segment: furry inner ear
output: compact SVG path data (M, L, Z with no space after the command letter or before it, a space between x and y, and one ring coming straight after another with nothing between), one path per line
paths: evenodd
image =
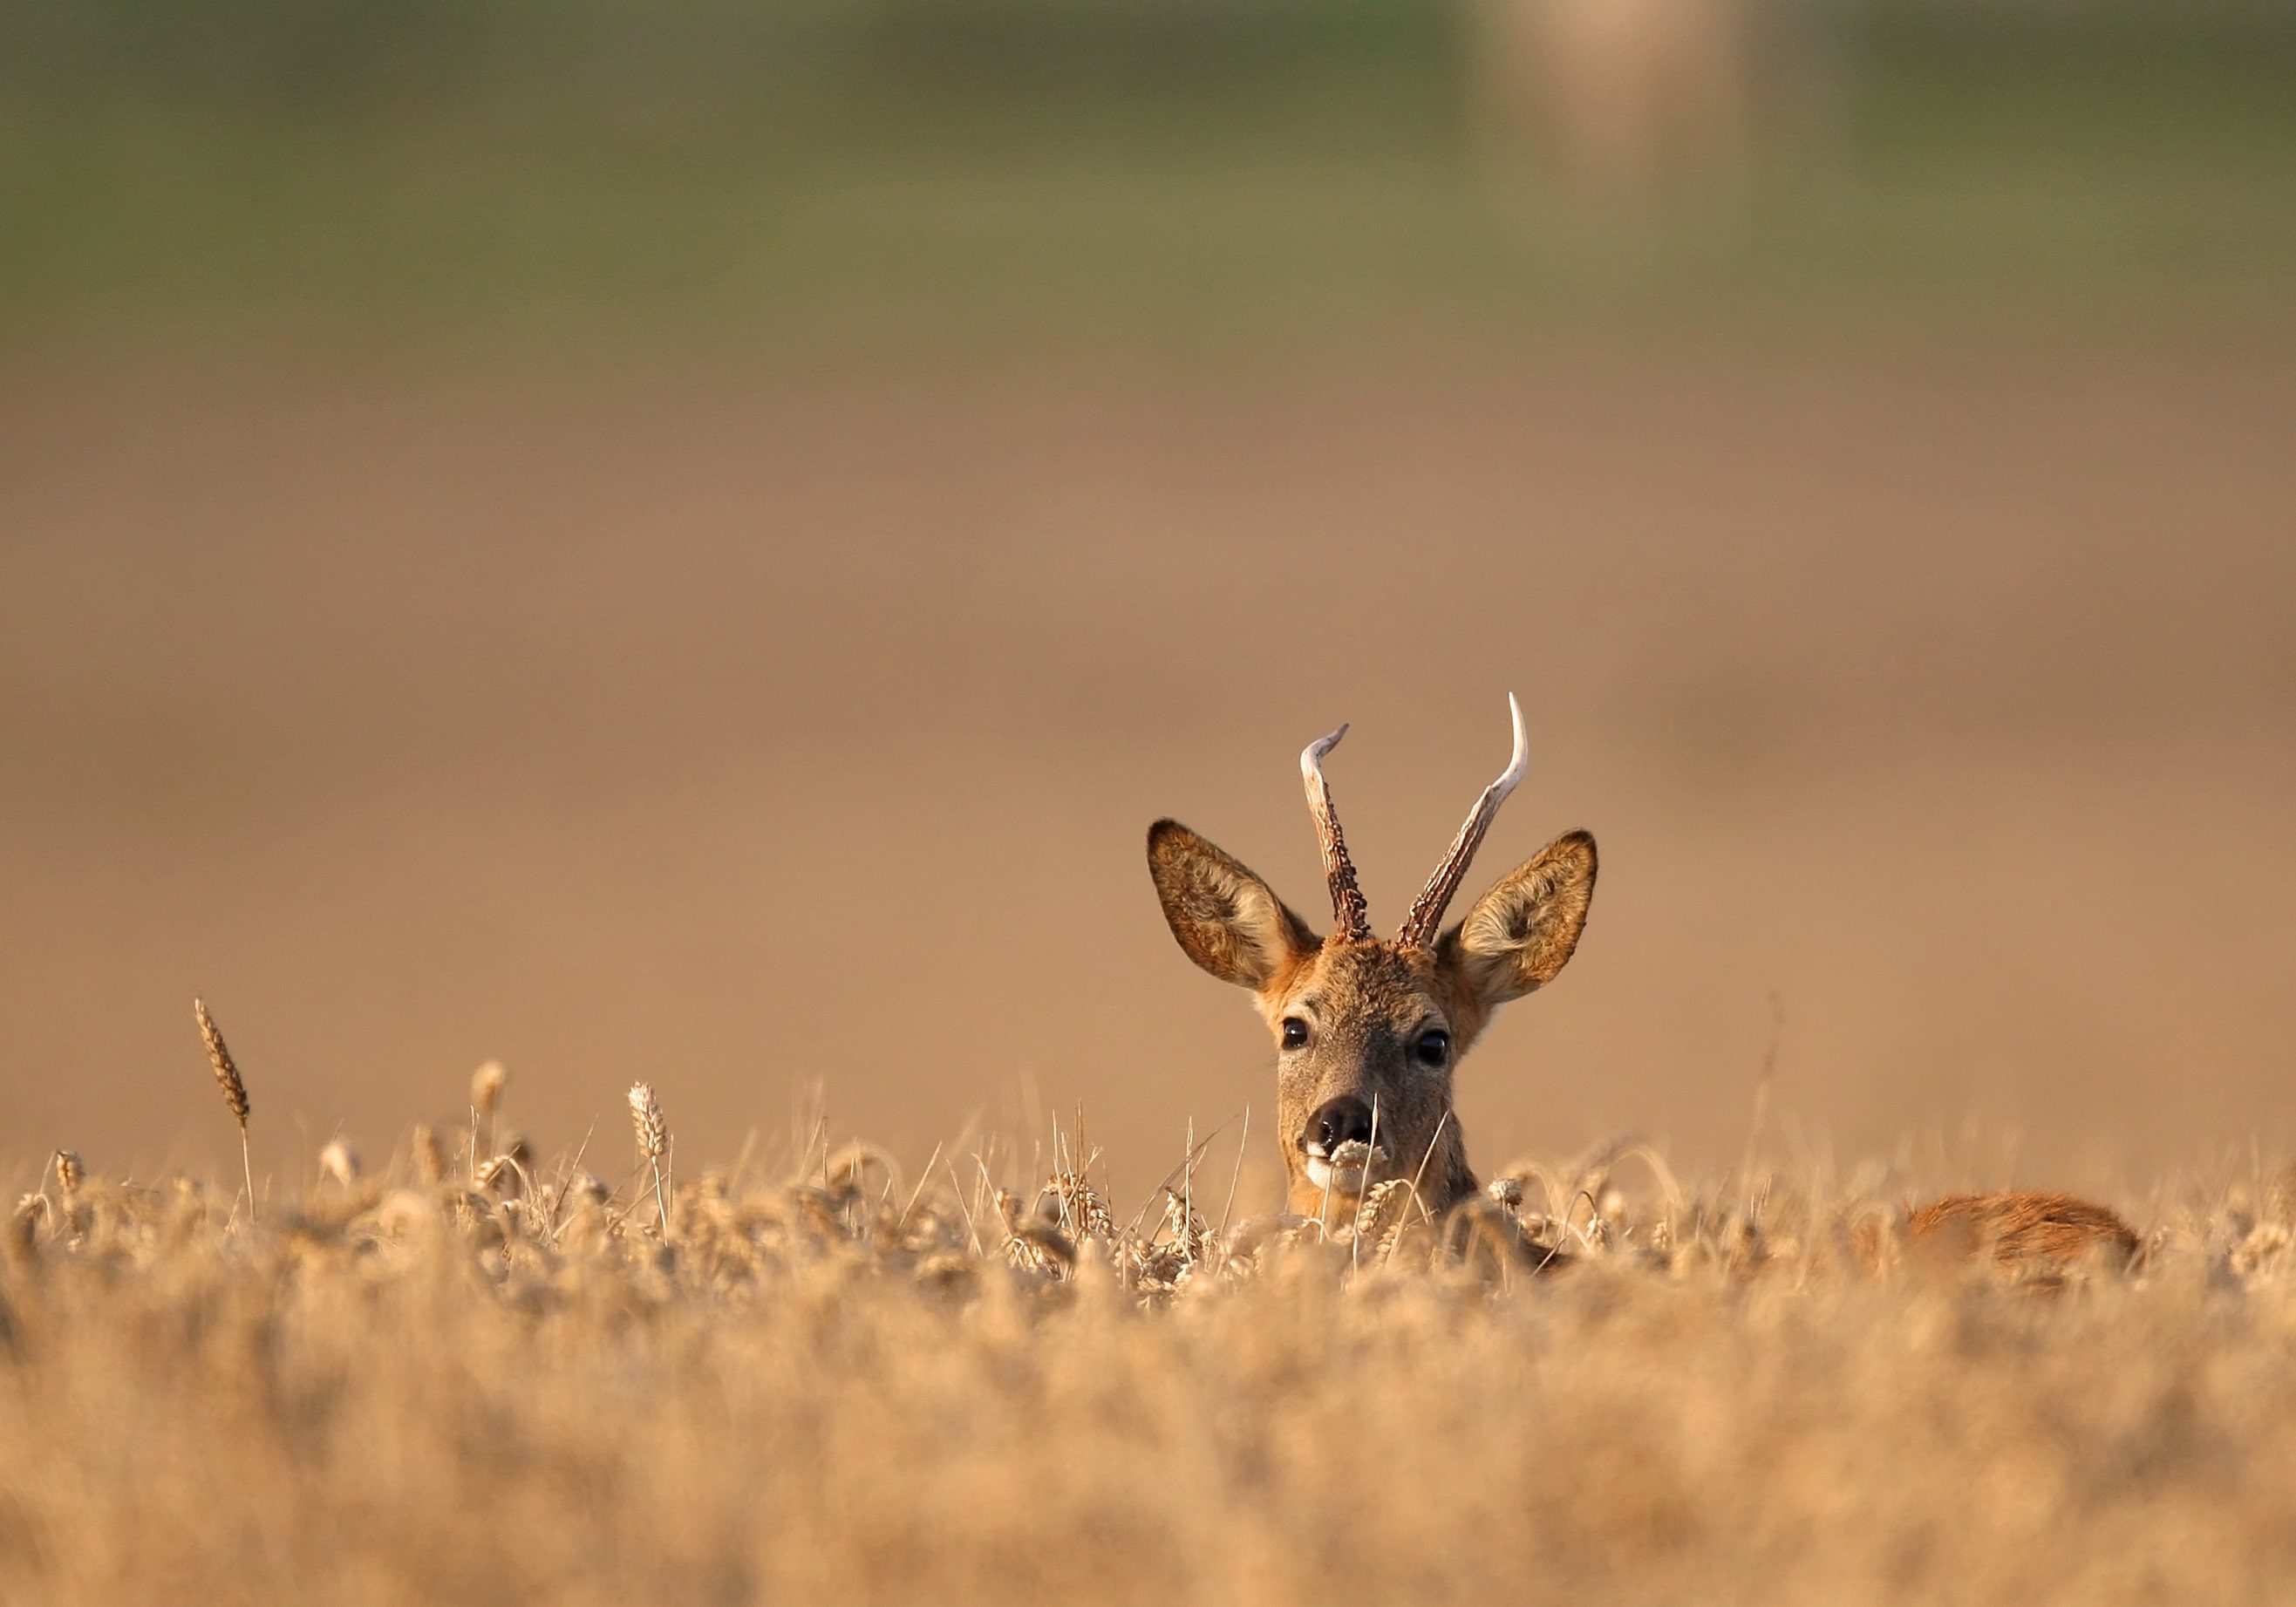
M1257 989L1263 988L1320 946L1314 933L1247 866L1177 822L1166 818L1150 829L1147 850L1149 865L1168 922L1181 947L1200 967L1223 980Z
M1459 967L1487 1007L1528 994L1552 980L1570 959L1587 916L1598 865L1594 838L1585 832L1575 832L1557 840L1485 893L1443 940L1444 957Z

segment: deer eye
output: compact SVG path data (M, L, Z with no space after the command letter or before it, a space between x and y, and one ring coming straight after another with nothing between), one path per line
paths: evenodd
M1308 1029L1306 1021L1297 1017L1287 1017L1282 1023L1282 1046L1287 1050L1300 1048L1306 1044L1308 1035Z
M1415 1054L1422 1063L1431 1068L1440 1067L1447 1059L1451 1042L1449 1033L1436 1028L1422 1033L1414 1045Z

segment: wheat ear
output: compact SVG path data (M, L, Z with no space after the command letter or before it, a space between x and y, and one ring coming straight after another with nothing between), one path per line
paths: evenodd
M633 1084L627 1095L636 1136L643 1158L651 1165L657 1194L658 1215L661 1234L666 1242L668 1236L668 1225L662 1175L662 1161L668 1143L666 1121L655 1092L650 1084L642 1081Z
M243 1171L247 1189L250 1222L256 1218L257 1208L249 1139L249 1120L250 1103L245 1085L222 1037L202 1000L194 998L195 1021L211 1062L217 1081L237 1123L242 1142Z
M476 1135L470 1163L475 1175L480 1152L489 1155L496 1153L496 1119L509 1074L500 1061L488 1061L474 1070L471 1081L471 1102Z

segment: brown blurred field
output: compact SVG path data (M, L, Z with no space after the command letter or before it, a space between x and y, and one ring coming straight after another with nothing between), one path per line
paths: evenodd
M2296 4L2278 0L0 0L0 1603L961 1603L2274 1602L2296 1577ZM1600 838L1600 890L1570 971L1500 1018L1457 1079L1470 1154L1490 1186L1450 1218L1275 1219L1273 1050L1249 1009L1171 942L1143 861L1148 824L1177 815L1324 917L1296 755L1344 718L1331 778L1378 925L1390 931L1506 748L1506 693L1529 709L1534 763L1470 875L1469 897L1570 827ZM1985 1257L1945 1193L2008 1184L2079 1191L2117 1209L2091 1259ZM213 1004L253 1096L244 1130L217 1098L192 999ZM633 1082L667 1109L663 1165L631 1164Z
M257 1168L291 1190L330 1132L387 1136L412 1113L454 1120L472 1065L503 1057L537 1129L576 1135L644 1075L692 1131L785 1138L811 1110L919 1158L976 1114L1006 1132L1080 1124L1124 1189L1145 1189L1180 1144L1273 1092L1259 1024L1172 947L1140 861L1148 821L1177 814L1323 916L1293 758L1308 736L1354 721L1332 772L1379 921L1391 922L1505 750L1506 691L1531 710L1537 762L1472 878L1480 884L1570 825L1598 832L1604 873L1586 944L1560 984L1507 1014L1460 1078L1472 1152L1486 1164L1637 1129L1693 1165L1738 1156L1775 1045L1765 1143L1800 1160L1903 1153L1939 1179L2055 1181L2138 1197L2161 1167L2287 1150L2296 1113L2296 361L2276 342L1763 337L1510 343L1212 362L1041 358L878 365L700 357L23 356L0 378L0 1020L7 1022L7 1160L26 1168L59 1143L116 1170L234 1165L188 1021L194 990L217 1004L257 1092Z
M2279 1601L2292 1574L2291 1175L2260 1168L2169 1177L2133 1276L2079 1265L2027 1277L1922 1257L1874 1176L1821 1188L1765 1168L1676 1185L1660 1160L1620 1154L1521 1174L1521 1215L1480 1198L1468 1265L1436 1259L1425 1230L1233 1221L1214 1157L1176 1193L1099 1196L1073 1175L1037 1187L1010 1152L933 1171L819 1145L775 1164L677 1168L665 1232L650 1187L583 1179L584 1163L620 1173L631 1136L619 1122L586 1152L472 1172L456 1134L377 1175L348 1165L250 1220L243 1195L180 1179L141 1186L62 1167L0 1226L0 1588L13 1607L173 1599L237 1603L1320 1603L1349 1596L1508 1601L2105 1603ZM679 1153L724 1150L727 1136L672 1123ZM1568 1270L1529 1276L1534 1244L1569 1254Z

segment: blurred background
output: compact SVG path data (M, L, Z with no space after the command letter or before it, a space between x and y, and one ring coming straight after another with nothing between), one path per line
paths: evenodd
M2254 0L0 0L0 1167L68 1144L106 1169L236 1167L189 1013L205 994L253 1086L257 1168L292 1179L339 1128L380 1159L413 1119L458 1123L474 1064L509 1064L511 1119L551 1149L585 1132L619 1165L629 1081L658 1084L687 1164L785 1149L816 1120L922 1157L968 1123L1043 1136L1057 1113L1143 1193L1197 1133L1255 1112L1254 1169L1271 1171L1272 1054L1244 999L1191 969L1165 932L1141 859L1144 826L1177 814L1327 920L1294 761L1305 740L1353 720L1330 773L1379 924L1390 927L1506 749L1505 693L1529 709L1536 761L1471 877L1470 894L1572 825L1602 840L1602 892L1571 971L1502 1019L1461 1074L1463 1120L1484 1166L1636 1130L1689 1166L1898 1155L1939 1177L2132 1187L2160 1167L2286 1152L2296 1114L2296 8Z

